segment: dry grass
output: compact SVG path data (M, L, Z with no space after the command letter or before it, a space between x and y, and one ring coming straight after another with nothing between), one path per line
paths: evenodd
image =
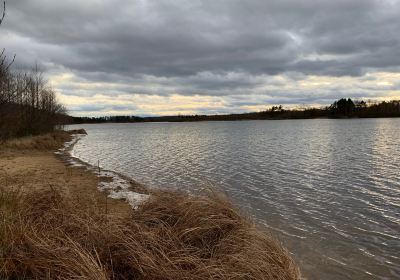
M68 141L70 137L69 133L62 131L57 131L57 132L36 136L30 136L8 140L1 144L0 147L4 149L30 150L50 150L59 148L61 143Z
M61 147L63 143L71 139L71 135L76 133L80 133L87 134L83 129L81 130L77 130L65 131L61 130L50 133L45 134L36 136L30 136L18 138L14 138L0 143L0 149L5 149L28 150L53 150Z
M248 220L238 213L226 199L214 193L203 196L192 197L179 193L160 192L153 194L149 202L125 217L108 215L95 203L84 198L67 198L52 190L29 197L17 191L0 190L0 279L169 279L173 280L188 279L300 279L299 270L286 250L269 235L260 231Z

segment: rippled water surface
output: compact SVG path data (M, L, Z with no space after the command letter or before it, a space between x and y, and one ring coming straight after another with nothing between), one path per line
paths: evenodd
M236 203L279 236L294 255L308 279L400 279L400 119L324 120L248 121L226 122L166 123L113 124L81 125L89 134L74 146L74 155L87 162L96 165L99 159L101 167L119 172L147 185L155 187L194 190L211 185L217 186L224 190Z

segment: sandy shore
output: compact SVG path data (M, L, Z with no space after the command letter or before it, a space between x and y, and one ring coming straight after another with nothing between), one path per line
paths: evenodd
M129 212L130 207L125 201L107 198L105 193L99 191L98 186L101 181L107 181L111 178L103 177L99 178L97 175L83 167L68 166L66 162L59 156L53 152L57 149L51 148L33 148L28 146L21 148L17 147L5 148L0 149L0 183L10 188L17 188L26 193L33 193L37 191L49 189L56 189L69 196L79 197L81 199L95 199L99 204L104 206L109 212L125 213ZM64 139L60 139L59 146L62 146Z
M260 230L244 216L222 195L212 192L199 196L191 196L178 192L152 191L149 199L134 211L128 203L141 192L143 197L143 187L129 180L127 185L118 185L114 177L102 176L108 172L96 174L92 167L68 165L72 160L61 153L55 154L56 150L62 148L65 142L71 142L71 134L65 131L41 136L18 139L0 144L0 279L19 279L22 274L24 279L164 279L168 280L207 279L301 279L300 271L287 250L274 237ZM98 189L107 184L111 186L103 192ZM110 199L106 194L117 196L125 199ZM20 189L20 193L13 192Z

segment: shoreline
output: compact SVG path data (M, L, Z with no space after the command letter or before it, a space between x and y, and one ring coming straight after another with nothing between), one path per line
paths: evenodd
M396 119L400 118L400 116L378 116L374 117L318 117L296 118L263 118L245 119L247 118L241 119L216 119L194 120L181 120L173 121L175 120L161 121L160 120L154 121L138 121L116 122L112 121L102 122L79 122L67 124L70 125L85 125L108 124L145 124L152 123L150 124L157 123L155 124L164 123L192 123L215 122L235 122L258 121L291 121L300 120L298 121L307 120L352 120L375 119Z
M186 280L191 279L276 279L298 280L303 279L298 266L282 243L266 232L262 231L249 219L238 211L225 196L211 191L201 196L192 196L176 191L151 190L151 196L141 205L130 205L121 199L108 199L108 192L100 192L102 183L115 184L108 171L101 170L97 175L95 167L71 161L67 154L76 141L69 132L58 133L13 140L0 146L0 279L14 279L23 274L27 279L146 279ZM119 186L115 187L111 191L130 191Z
M77 167L84 168L88 172L92 173L100 179L97 187L99 191L103 193L109 198L117 200L123 200L129 204L134 209L135 209L149 198L150 194L150 189L144 185L127 176L115 171L102 168L98 166L97 167L81 160L81 159L71 154L76 143L78 143L86 134L71 134L72 139L69 141L64 143L63 147L54 152L55 156L60 158L64 163L72 168Z
M70 116L70 120L71 124L97 123L124 123L147 122L162 122L166 121L177 122L216 121L258 120L302 119L329 118L335 119L347 118L373 118L400 117L400 100L381 101L380 103L360 100L353 101L349 98L342 98L332 103L330 106L320 107L307 107L302 109L298 108L286 109L281 106L273 106L262 111L254 112L232 113L203 115L205 114L180 115L158 116L144 116L142 117L130 115L90 117L77 117Z
M52 148L43 148L29 147L29 144L22 143L16 143L14 147L0 149L0 183L6 184L12 188L24 193L33 193L51 189L55 189L68 196L75 196L80 197L93 198L100 204L107 204L107 207L119 213L124 212L129 208L128 204L121 200L112 199L107 199L108 193L100 191L98 185L102 183L112 182L111 177L99 176L89 170L88 166L81 165L75 166L70 162L66 151L60 151L61 147L64 143L59 141L71 142L75 140L73 134L61 138L53 141L57 142L51 144ZM38 142L41 142L40 136L33 136L39 138ZM30 138L22 138L22 142ZM52 147L57 146L57 148Z
M93 193L97 192L101 194L95 196L105 196L104 200L108 200L106 203L116 204L112 201L119 201L128 204L134 209L136 208L148 198L150 192L148 188L132 179L117 172L100 168L89 164L72 155L71 152L74 146L85 134L74 131L67 136L57 140L52 146L57 146L57 148L39 148L22 145L22 149L19 149L19 144L15 147L0 149L0 170L4 174L0 174L0 179L8 178L13 177L14 185L18 185L22 182L26 185L30 185L29 190L25 187L22 191L36 191L39 184L40 179L44 180L48 186L62 189L64 191L72 191ZM85 186L78 187L78 181L84 180ZM97 187L92 191L87 190L87 184L90 188ZM43 169L47 170L45 177ZM67 186L61 187L65 182ZM20 140L30 139L25 137ZM72 187L68 184L72 181ZM42 136L33 136L39 138ZM59 178L53 182L55 178Z

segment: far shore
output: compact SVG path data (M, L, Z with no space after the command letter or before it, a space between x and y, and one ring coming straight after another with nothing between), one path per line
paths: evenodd
M318 108L307 107L302 109L286 109L281 106L273 106L265 111L255 112L208 115L198 115L200 114L186 115L156 116L141 117L132 115L107 116L97 117L77 117L67 116L66 121L70 124L97 123L128 123L163 122L188 122L211 121L232 121L255 120L271 120L316 119L342 119L365 118L387 118L400 117L400 100L383 101L378 103L360 100L354 101L349 98L348 99L342 98L329 106Z

